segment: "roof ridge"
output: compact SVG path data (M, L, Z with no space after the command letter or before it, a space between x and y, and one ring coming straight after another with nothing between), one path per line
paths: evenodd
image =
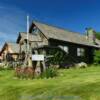
M79 32L75 32L62 27L50 24L48 24L45 22L40 21L36 20L33 20L33 24L35 21L37 23L44 24L48 26L52 27L63 30L69 32L76 33L77 34L81 34Z

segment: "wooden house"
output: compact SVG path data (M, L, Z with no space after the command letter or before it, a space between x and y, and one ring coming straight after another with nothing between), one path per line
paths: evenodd
M6 42L3 46L0 53L1 56L3 61L16 61L18 59L19 55L19 44L14 43L10 42Z
M60 54L62 53L58 53L58 58L61 58L58 63L65 66L71 64L82 62L85 62L89 64L93 63L94 50L96 49L100 49L100 44L99 40L98 40L94 37L95 35L95 31L91 28L86 29L87 33L86 35L83 35L79 33L66 30L66 29L61 28L50 25L36 21L33 21L31 25L30 24L29 35L29 40L28 40L30 45L30 49L33 55L34 54L38 53L39 54L50 55L50 53L55 56L57 50L58 51L63 52L63 55ZM25 53L25 48L27 41L27 34L25 33L19 33L19 35L17 41L20 45L20 52L24 51ZM64 61L63 59L64 57ZM52 53L53 52L55 53Z

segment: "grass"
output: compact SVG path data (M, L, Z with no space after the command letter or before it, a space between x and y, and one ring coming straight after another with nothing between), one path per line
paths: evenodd
M66 70L68 69L59 70L59 76L55 78L45 79L39 79L27 80L15 79L14 76L14 71L12 70L4 70L0 71L0 100L100 100L100 67L92 67L94 66L83 69L72 69Z

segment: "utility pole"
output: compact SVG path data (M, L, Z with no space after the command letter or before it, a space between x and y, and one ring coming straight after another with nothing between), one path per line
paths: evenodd
M28 55L29 47L29 16L27 14L27 53Z
M26 44L25 44L26 46L25 50L26 48L25 56L24 67L27 67L28 65L29 53L29 16L27 14L27 35L26 39L27 37Z
M31 53L30 48L31 50L29 43L29 16L27 14L27 47L26 60L28 67L32 67L32 58L31 55L32 57Z

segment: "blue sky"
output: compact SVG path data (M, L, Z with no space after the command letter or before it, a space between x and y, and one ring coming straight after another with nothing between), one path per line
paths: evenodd
M100 5L100 0L0 0L0 38L0 43L1 47L2 45L5 41L16 41L16 40L18 33L18 32L22 32L26 31L26 17L28 13L30 17L30 22L35 19L36 20L37 20L51 24L71 30L77 32L84 33L86 27L93 27L96 31L100 31Z

